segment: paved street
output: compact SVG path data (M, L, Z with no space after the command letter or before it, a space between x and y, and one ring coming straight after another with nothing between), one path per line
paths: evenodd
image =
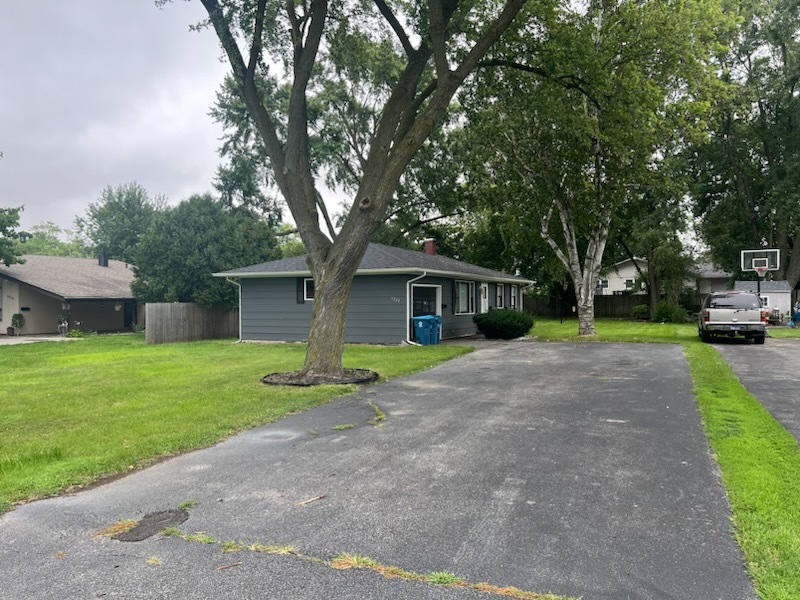
M470 581L600 600L660 599L749 600L755 597L732 534L726 497L702 431L685 359L678 345L506 342L482 345L478 351L417 375L363 388L358 394L244 433L211 448L181 456L97 488L20 507L0 519L0 597L9 599L122 598L451 599L492 598L484 593L383 577L372 570L336 570L324 563L343 551L419 573L446 571ZM122 542L92 535L113 522L174 508L188 499L198 502L180 528L186 533L203 532L217 540L293 545L303 558L243 551L222 554L221 546L156 535L140 542ZM370 424L377 413L371 404L387 415L384 422Z

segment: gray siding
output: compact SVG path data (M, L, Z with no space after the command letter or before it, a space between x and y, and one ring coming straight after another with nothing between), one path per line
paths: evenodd
M472 335L478 332L471 314L455 315L454 310L454 279L439 277L427 277L419 279L412 275L367 275L354 277L348 309L345 335L347 342L387 344L397 344L407 339L409 323L407 309L407 282L414 278L414 284L442 286L442 339ZM302 341L307 340L313 302L297 303L297 277L241 279L241 339L265 341ZM489 283L489 307L496 307L496 283ZM480 310L479 291L480 279L465 278L459 281L474 281L476 290L475 307ZM505 284L506 308L509 304L510 284Z
M278 341L302 341L307 339L313 302L297 303L297 278L242 279L241 323L241 338L245 340ZM397 344L406 339L406 282L410 277L393 275L389 276L358 276L354 279L349 302L345 336L347 342Z

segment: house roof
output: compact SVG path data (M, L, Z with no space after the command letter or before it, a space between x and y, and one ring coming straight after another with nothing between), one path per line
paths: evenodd
M453 277L468 277L476 279L524 284L532 283L531 280L438 255L433 255L374 243L370 243L355 274L359 275L400 274L418 274L439 275ZM253 278L311 276L304 255L244 267L213 274L218 277Z
M720 268L709 262L702 263L698 263L694 270L697 277L704 279L726 279L730 278L732 274Z
M134 298L130 287L133 278L133 269L122 261L108 260L108 267L100 266L97 258L83 258L31 255L24 255L24 264L14 264L8 267L0 264L0 277L34 287L47 294L65 300L98 299L122 300Z
M760 286L760 291L763 293L768 293L783 292L790 293L792 290L787 280L779 280L777 281L761 281ZM751 281L734 281L734 291L748 291L755 292L758 286L757 281L753 280Z

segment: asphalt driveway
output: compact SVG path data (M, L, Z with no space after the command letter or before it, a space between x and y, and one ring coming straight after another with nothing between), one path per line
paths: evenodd
M20 507L0 519L0 598L27 598L354 598L464 599L493 597L485 593L384 577L370 570L334 570L325 562L343 551L420 573L447 571L470 581L595 599L755 599L730 529L729 508L701 428L681 347L665 345L510 342L483 346L474 353L413 376L362 389L359 394L236 436L212 448L181 456L97 488ZM303 557L241 551L222 554L220 545L156 535L140 542L124 542L92 536L110 523L172 508L189 499L197 502L181 529L223 540L292 545ZM386 415L385 421L375 423L376 407Z
M745 343L741 340L715 340L715 346L734 370L745 388L800 442L800 388L797 383L800 379L800 339L768 338L765 344L757 346Z

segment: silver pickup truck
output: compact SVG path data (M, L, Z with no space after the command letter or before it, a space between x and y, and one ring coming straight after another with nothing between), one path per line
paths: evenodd
M705 299L698 317L698 332L703 342L710 342L713 336L726 336L730 337L741 336L752 340L757 344L763 344L765 340L767 313L762 308L760 300L756 293L746 292L724 291L726 292L712 292Z

